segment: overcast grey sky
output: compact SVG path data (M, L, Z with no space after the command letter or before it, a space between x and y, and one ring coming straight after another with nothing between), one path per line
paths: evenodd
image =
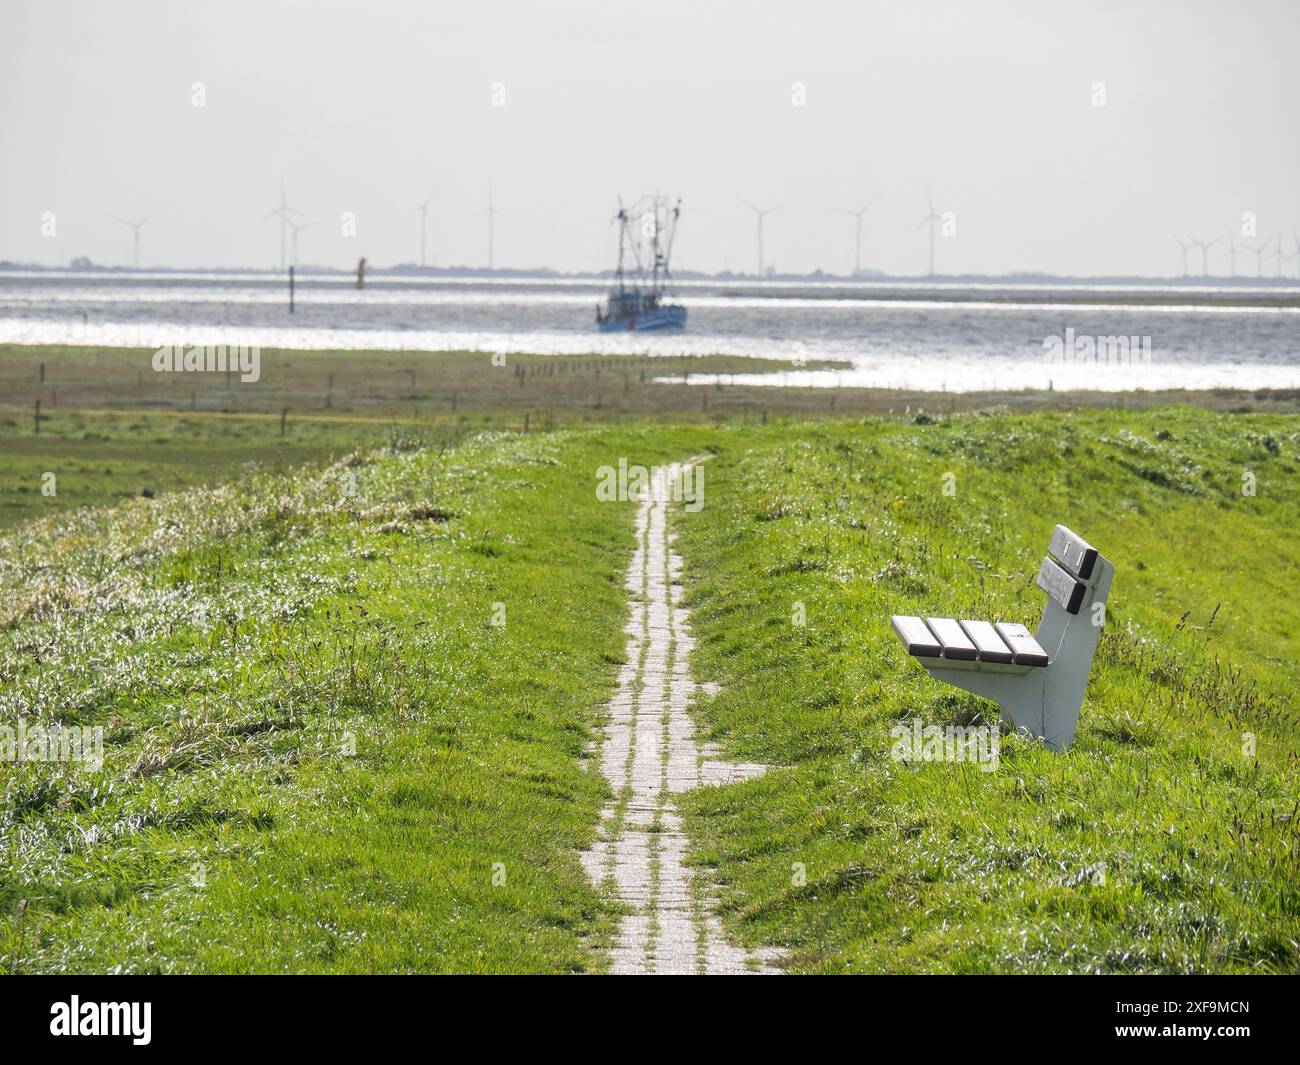
M589 270L609 265L613 200L655 190L684 196L678 267L754 270L753 217L737 199L790 204L767 220L767 261L783 271L846 270L852 262L853 221L830 211L881 196L868 218L864 265L900 274L925 271L925 187L932 186L937 210L956 213L957 236L938 241L939 272L1174 273L1179 253L1168 231L1224 237L1248 210L1257 213L1261 239L1300 229L1300 5L1294 1L844 2L657 3L373 0L363 3L0 0L0 259L56 263L81 254L111 265L128 261L131 235L108 217L159 213L142 231L143 264L271 267L279 261L279 226L264 219L286 181L290 203L323 224L302 235L302 261L346 267L363 254L378 266L419 258L417 203L429 194L431 255L439 265L486 263L486 192L491 181L498 206L497 265ZM41 236L42 212L55 212L57 236ZM357 236L341 235L342 212L355 212ZM207 106L193 107L194 83L202 82ZM1104 83L1105 106L1094 106L1095 83Z

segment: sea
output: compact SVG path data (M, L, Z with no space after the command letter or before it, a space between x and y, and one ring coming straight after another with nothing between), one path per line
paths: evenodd
M928 391L1293 389L1300 386L1300 281L1162 283L693 279L675 282L673 299L689 308L688 329L674 334L597 333L593 317L610 281L597 277L372 274L360 290L347 274L307 274L297 277L292 314L284 275L256 273L1 270L0 275L0 343L157 347L167 344L245 344L265 349L471 351L576 356L614 355L695 356L718 354L787 361L779 371L757 362L754 371L724 375L728 382L785 386L902 388ZM701 372L688 379L708 385L714 376Z

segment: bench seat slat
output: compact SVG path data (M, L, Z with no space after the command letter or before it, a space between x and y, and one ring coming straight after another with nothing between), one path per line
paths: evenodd
M963 619L959 624L977 648L979 661L1001 663L1012 663L1014 659L1012 651L1003 640L993 625L987 621L969 620Z
M1050 557L1045 557L1035 582L1054 600L1070 614L1078 614L1088 587Z
M1048 550L1070 574L1084 581L1091 580L1098 555L1098 551L1067 527L1057 524L1049 541Z
M926 623L942 645L944 658L966 660L976 660L978 650L955 619L928 617Z
M1021 624L998 622L994 627L1013 653L1013 660L1017 665L1044 666L1049 665L1048 655L1027 628Z
M921 657L941 657L942 645L920 617L895 615L890 619L893 627L910 655Z

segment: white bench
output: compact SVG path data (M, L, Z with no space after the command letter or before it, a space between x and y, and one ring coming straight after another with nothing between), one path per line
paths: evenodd
M893 628L909 652L935 678L997 702L1004 720L1058 750L1066 750L1073 740L1093 657L1098 643L1114 567L1090 545L1064 526L1056 525L1036 581L1049 597L1036 633L1031 635L1024 625L910 616L892 616Z

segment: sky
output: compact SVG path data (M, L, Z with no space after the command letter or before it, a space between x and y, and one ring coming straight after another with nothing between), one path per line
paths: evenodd
M755 217L740 199L765 207L785 203L765 220L766 265L784 272L846 272L854 265L854 220L832 208L857 208L878 197L864 219L863 267L908 276L927 271L927 187L952 232L935 241L938 273L1043 272L1077 276L1177 274L1181 256L1172 234L1222 242L1209 253L1210 273L1227 273L1227 234L1249 244L1300 231L1300 4L1293 0L1000 2L759 0L730 4L658 0L654 3L368 0L364 3L0 0L0 259L56 265L82 255L109 266L131 262L131 230L113 219L152 217L140 231L142 267L278 267L280 183L302 222L300 261L348 269L361 255L378 267L420 259L420 202L429 198L428 261L442 266L487 264L489 186L496 206L496 265L592 272L613 265L615 201L657 191L684 200L674 264L678 269L756 271ZM1254 253L1240 253L1238 273L1254 273ZM1254 217L1256 237L1242 236L1243 215Z

